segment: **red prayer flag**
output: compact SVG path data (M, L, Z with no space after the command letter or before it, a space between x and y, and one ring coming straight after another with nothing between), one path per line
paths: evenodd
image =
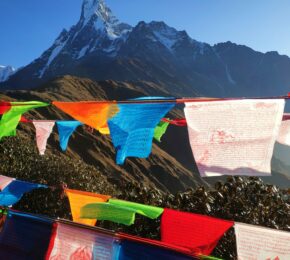
M32 121L28 119L22 115L20 121L20 122L25 123L29 123Z
M187 123L185 118L179 119L169 119L163 118L162 120L163 122L167 122L172 125L181 126L187 126Z
M218 243L220 239L228 229L232 227L234 223L233 221L228 221L206 216L191 213L183 212L178 211L169 209L164 209L161 221L161 238L163 242L191 249L194 253L199 254L206 255L210 255L211 253Z
M0 105L0 115L1 115L7 112L11 107L11 103L9 102L2 102L1 100Z

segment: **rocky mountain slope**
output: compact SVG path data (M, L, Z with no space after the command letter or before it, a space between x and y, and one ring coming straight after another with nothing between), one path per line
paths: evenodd
M205 95L220 96L232 96L283 95L289 92L290 80L290 57L282 56L275 52L261 53L244 46L238 45L230 42L222 43L213 46L194 40L184 31L179 31L162 22L139 23L134 27L120 22L112 13L103 0L84 0L80 18L77 24L73 26L68 30L63 30L52 46L37 59L13 75L2 87L8 89L19 89L36 87L58 76L71 75L90 78L94 80L114 80L130 82L146 81L160 86L172 95L181 96Z

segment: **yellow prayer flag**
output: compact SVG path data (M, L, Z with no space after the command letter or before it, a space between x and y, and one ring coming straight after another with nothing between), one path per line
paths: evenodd
M88 225L95 226L97 220L93 219L81 219L80 216L80 211L82 207L88 204L102 202L107 202L111 197L112 196L103 195L87 192L75 190L66 189L65 191L68 197L71 209L73 220L75 222Z

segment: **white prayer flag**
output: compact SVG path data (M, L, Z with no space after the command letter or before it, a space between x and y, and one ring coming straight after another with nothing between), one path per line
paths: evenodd
M239 223L235 223L235 228L237 247L238 260L290 260L290 232L280 231L272 229Z
M263 100L259 99L214 101L204 102L193 102L185 103L185 114L188 126L189 138L194 157L201 175L204 177L226 175L271 176L271 160L275 141L278 135L282 119L285 104L285 100L281 99L267 99Z
M55 124L55 121L33 121L36 131L36 139L37 145L39 152L40 155L44 155L46 149L47 141L50 135Z

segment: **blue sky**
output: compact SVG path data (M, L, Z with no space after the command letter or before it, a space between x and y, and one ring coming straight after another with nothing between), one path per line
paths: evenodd
M229 40L236 43L247 45L256 50L264 52L274 50L282 54L290 55L290 0L284 0L167 0L106 0L108 5L119 19L132 25L136 25L139 21L143 20L148 22L153 20L164 21L169 25L181 30L186 30L192 38L212 44ZM0 64L18 67L28 64L50 46L63 28L67 29L78 21L82 0L0 0Z

